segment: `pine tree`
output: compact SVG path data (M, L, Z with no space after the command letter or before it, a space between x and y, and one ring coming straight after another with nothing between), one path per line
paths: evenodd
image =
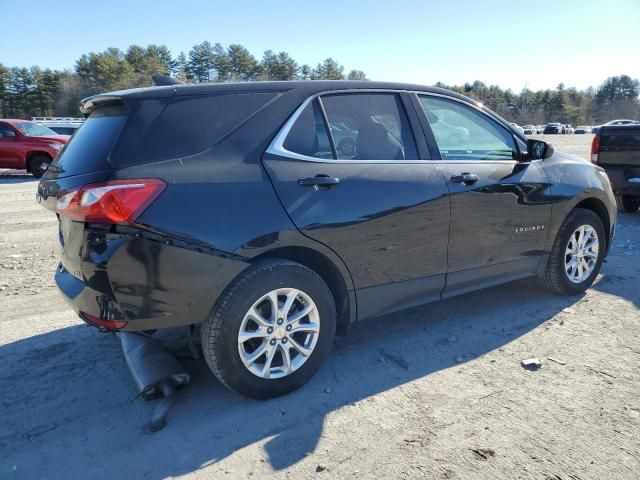
M344 79L344 67L331 58L326 58L323 62L318 64L315 69L311 73L311 80L320 80L324 79L329 80L340 80Z
M189 73L196 82L207 82L211 80L214 68L214 51L212 46L207 40L198 45L195 45L189 53L188 69Z

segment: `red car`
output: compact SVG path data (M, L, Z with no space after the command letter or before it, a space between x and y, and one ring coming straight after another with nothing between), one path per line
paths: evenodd
M0 124L0 168L25 169L38 178L44 174L50 164L57 156L69 140L70 136L56 134L53 130L31 121L8 119L1 119Z

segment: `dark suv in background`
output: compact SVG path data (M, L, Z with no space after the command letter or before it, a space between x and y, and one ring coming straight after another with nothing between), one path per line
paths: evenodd
M235 391L261 399L287 393L308 381L330 351L335 332L344 333L353 322L524 277L537 276L545 287L563 296L582 292L591 285L609 248L616 221L615 201L605 171L583 159L554 152L550 144L527 138L494 113L473 100L443 89L390 83L315 81L168 86L110 93L89 98L81 106L88 118L39 184L39 201L59 216L62 259L55 276L57 285L83 320L102 329L140 331L201 323L203 355L217 377Z
M598 128L592 141L591 156L591 161L605 169L609 177L620 208L623 212L632 213L640 210L640 122L635 122L628 120L620 120L606 124Z
M557 123L558 122L547 123L543 131L543 134L563 134L564 132L564 128L563 124Z

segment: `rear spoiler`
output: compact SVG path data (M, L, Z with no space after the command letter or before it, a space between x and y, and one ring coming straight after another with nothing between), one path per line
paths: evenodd
M80 111L87 117L95 108L107 105L126 105L127 98L146 98L169 97L175 95L177 87L183 83L174 78L163 75L154 75L152 78L152 86L118 91L96 95L83 99L80 103Z
M111 95L99 95L87 98L81 101L80 106L80 111L87 117L93 110L99 106L114 105L124 105L126 104L123 98L119 96Z

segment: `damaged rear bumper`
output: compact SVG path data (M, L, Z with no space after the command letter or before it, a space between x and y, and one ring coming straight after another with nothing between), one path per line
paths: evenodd
M55 278L57 286L76 312L88 323L110 330L141 331L199 323L206 320L219 296L233 279L250 264L245 261L211 249L196 248L184 242L177 242L142 232L131 233L109 233L86 228L83 233L79 259L73 262L63 260L56 271Z

